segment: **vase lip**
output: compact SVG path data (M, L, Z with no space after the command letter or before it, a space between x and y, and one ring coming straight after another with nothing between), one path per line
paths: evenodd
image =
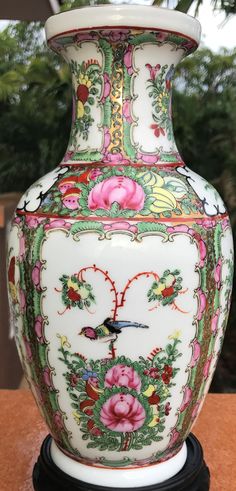
M164 30L185 36L195 41L195 43L199 44L201 33L201 24L197 19L187 14L174 10L153 6L127 5L111 5L102 5L72 9L49 17L45 24L45 28L47 41L57 36L71 32L85 29L108 28L144 28L158 30Z

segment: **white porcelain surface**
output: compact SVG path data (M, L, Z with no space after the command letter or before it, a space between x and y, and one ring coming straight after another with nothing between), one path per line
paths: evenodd
M137 27L137 26L167 30L179 32L193 39L199 44L201 32L201 27L199 21L193 17L180 12L159 7L123 5L108 5L104 6L88 7L69 11L50 17L45 24L46 34L48 40L59 34L75 30L79 28L81 29L108 26L112 27L127 26Z
M103 469L90 467L82 464L76 463L63 454L58 448L53 441L50 449L52 458L55 464L62 470L76 479L100 486L107 486L114 487L114 484L122 488L136 488L161 483L170 478L179 472L185 464L187 456L187 448L186 443L184 443L182 449L172 458L165 462L154 465L144 468L130 470L118 469Z

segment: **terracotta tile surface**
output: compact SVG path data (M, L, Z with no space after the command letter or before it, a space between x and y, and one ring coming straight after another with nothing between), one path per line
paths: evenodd
M0 394L0 467L0 491L33 491L31 480L32 469L39 452L42 440L48 432L29 391L25 390L8 391L2 390ZM211 491L236 491L236 395L210 394L207 398L203 409L194 429L194 432L203 445L205 457L211 472Z

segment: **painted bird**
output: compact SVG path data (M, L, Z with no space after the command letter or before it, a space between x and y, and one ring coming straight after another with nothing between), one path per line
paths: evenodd
M124 328L130 327L139 328L143 328L147 329L149 326L136 322L126 321L116 321L111 318L106 318L103 323L95 328L89 327L83 327L79 334L84 336L91 340L91 341L103 338L110 337L113 335L117 336L121 333Z

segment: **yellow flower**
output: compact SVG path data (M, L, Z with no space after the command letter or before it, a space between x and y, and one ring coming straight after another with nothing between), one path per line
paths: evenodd
M67 337L63 335L62 336L59 334L57 334L57 336L60 340L61 344L61 348L63 348L64 350L65 347L70 348L71 346L71 345L68 341Z
M79 287L77 283L72 281L71 278L70 278L67 283L68 288L74 288L72 289L76 291L80 288Z
M78 78L78 80L79 84L84 85L88 88L90 88L92 84L92 83L89 79L88 75L85 75L81 73Z
M75 410L72 414L75 420L78 425L80 424L80 414L76 411Z
M79 119L83 117L84 115L84 106L82 102L83 101L78 101L77 104L77 118Z
M149 397L152 395L155 390L155 386L151 385L149 385L149 386L143 394L144 396Z
M9 292L11 296L14 303L17 303L17 291L15 285L11 282L9 282Z
M168 339L172 340L179 339L181 335L181 330L175 330L172 334L168 336Z
M154 414L152 419L148 425L150 427L154 427L158 424L159 420L159 412L158 412Z
M167 91L166 93L165 91L157 97L157 103L161 108L164 113L168 112L167 111L167 109L165 101L163 99L167 97L168 97Z
M158 288L157 286L154 290L153 288L153 292L157 295L161 295L162 292L165 288L165 284L163 283L158 283Z

